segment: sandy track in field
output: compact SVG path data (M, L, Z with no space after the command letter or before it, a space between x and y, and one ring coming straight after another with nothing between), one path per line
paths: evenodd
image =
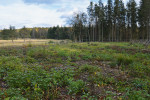
M12 43L12 40L0 40L0 47L13 46L19 46L26 45L30 44L35 45L47 44L49 41L53 41L53 42L58 43L63 40L46 39L26 39L24 43L24 39L17 39L19 40L14 40Z

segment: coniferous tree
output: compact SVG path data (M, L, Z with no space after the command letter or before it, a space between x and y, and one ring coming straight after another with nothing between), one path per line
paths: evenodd
M150 0L141 0L140 5L138 12L138 20L140 28L139 32L141 32L139 34L140 38L145 39L150 39L150 32L149 28L150 24Z
M119 25L119 31L120 35L119 33L120 39L118 40L122 41L122 38L124 42L126 36L125 33L125 27L126 21L125 23L126 12L123 1L121 0L120 0L120 4L119 2L120 8L120 12Z
M89 34L89 38L90 36L89 40L92 41L94 41L94 7L93 2L90 2L90 4L87 9L88 14L89 18L89 33L88 31Z
M1 38L5 40L7 40L11 37L9 36L10 34L9 35L10 31L9 29L3 29L1 33Z
M9 35L10 33L9 37L11 38L12 42L14 42L12 41L18 37L18 35L14 26L10 26L9 31Z
M24 26L22 29L20 29L19 33L21 38L25 39L24 40L24 43L26 38L30 38L30 30L28 29Z
M105 18L105 10L104 6L102 2L102 0L99 0L99 5L100 11L99 20L100 28L101 32L100 30L101 36L101 40L103 43L104 37L104 32Z
M131 3L129 1L127 4L126 12L127 10L126 14L127 28L127 37L126 38L130 40L131 38Z
M114 40L117 41L118 41L119 30L118 32L119 26L118 25L119 21L120 13L119 0L115 0L114 5L114 14L113 15L114 19L113 17L114 27Z
M107 5L107 15L106 13L107 17L107 21L108 29L109 41L112 40L113 42L113 32L112 27L113 29L113 22L112 24L113 20L113 9L112 0L108 0Z
M131 4L131 33L132 31L131 39L136 39L136 37L137 31L136 33L137 27L137 6L136 8L137 5L135 1L136 0L131 0L129 1Z

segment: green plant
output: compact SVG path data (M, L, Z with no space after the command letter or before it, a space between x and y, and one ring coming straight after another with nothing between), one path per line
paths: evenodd
M63 41L58 42L61 44L64 44L66 42L62 40Z
M137 77L145 77L150 75L149 70L150 72L150 68L147 66L146 66L139 62L135 62L131 64L130 65L130 69L129 67L130 71L130 75Z
M38 48L32 49L27 52L27 56L29 56L37 59L41 58L44 59L42 58L47 58L49 55L48 49L47 51L45 48L46 47L42 48Z
M92 83L90 84L95 84L100 85L104 84L104 78L100 72L96 73L96 71L93 75L89 75L88 78L88 82Z
M25 94L24 97L32 99L33 98L41 99L42 97L42 93L46 90L52 86L50 82L51 80L51 79L48 74L47 75L44 71L40 71L40 70L37 72L32 71L22 72L14 70L15 71L10 72L5 79L7 83L8 86L15 89L18 89L20 92Z
M10 72L14 70L20 70L20 72L23 68L23 65L21 59L20 59L17 57L11 57L1 56L0 59L0 77L2 78L6 76L8 72Z
M67 93L74 95L78 94L82 94L86 88L85 86L85 82L81 80L76 80L78 81L70 81L70 83L68 87L69 92Z
M150 86L150 81L146 80L142 80L138 78L134 78L136 79L132 80L132 82L131 82L133 87L135 87L137 89L147 90L148 91L150 87L149 84Z
M13 97L9 98L11 97L5 98L5 100L29 100L21 96L15 96Z
M113 97L117 94L111 91L106 91L106 100L113 100Z
M90 54L83 54L81 57L81 59L85 60L89 60L92 59L92 55Z
M95 72L100 72L101 70L99 67L86 64L84 65L83 65L79 67L79 72L81 73L85 73L86 72L91 74Z
M100 54L95 54L95 58L98 60L105 61L110 61L114 58L113 57L111 54L105 53L98 53Z
M33 58L29 56L26 56L25 58L24 56L22 60L27 63L33 63L37 61Z
M5 99L9 100L11 99L7 99L15 96L16 96L20 97L21 95L21 91L18 89L14 88L10 88L4 91L0 91L0 99Z
M30 41L28 45L27 43L27 47L32 47L33 46Z
M54 41L50 41L47 43L51 44L52 43L56 43Z
M60 86L66 86L70 83L69 82L73 80L74 72L72 69L60 70L62 69L58 70L52 69L51 71L51 75L52 81L55 85Z
M124 96L126 96L124 98L132 100L147 100L150 99L150 95L146 92L148 91L140 90L131 90L129 89ZM147 98L148 99L146 99L146 98Z
M128 56L123 55L119 55L117 58L117 63L119 66L122 65L128 65L132 63L133 62L133 58L132 58Z

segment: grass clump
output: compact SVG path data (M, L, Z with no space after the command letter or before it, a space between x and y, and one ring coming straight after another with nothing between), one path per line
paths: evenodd
M35 48L33 49L32 49L27 52L27 56L29 56L35 58L35 59L46 58L49 56L49 52L44 48Z
M96 72L100 72L101 70L99 67L86 64L84 65L83 65L79 67L79 72L82 73L90 73L91 74Z
M117 66L118 66L120 67L121 65L122 69L125 69L126 67L133 63L134 60L133 57L127 56L129 55L118 54L114 59L113 61L112 59L112 61L109 65L113 68ZM124 68L124 67L125 67L125 68Z
M128 56L123 55L119 55L117 58L117 63L119 66L122 65L128 65L132 63L133 62L133 58L132 58Z

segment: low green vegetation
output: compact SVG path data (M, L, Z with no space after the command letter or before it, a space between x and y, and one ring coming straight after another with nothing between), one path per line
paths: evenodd
M63 43L59 44L55 44L50 41L48 45L32 46L28 45L21 47L12 47L0 48L0 100L62 100L77 99L88 100L127 100L125 99L134 100L150 100L150 50L145 48L145 47L137 44L123 43L73 43L65 44Z

